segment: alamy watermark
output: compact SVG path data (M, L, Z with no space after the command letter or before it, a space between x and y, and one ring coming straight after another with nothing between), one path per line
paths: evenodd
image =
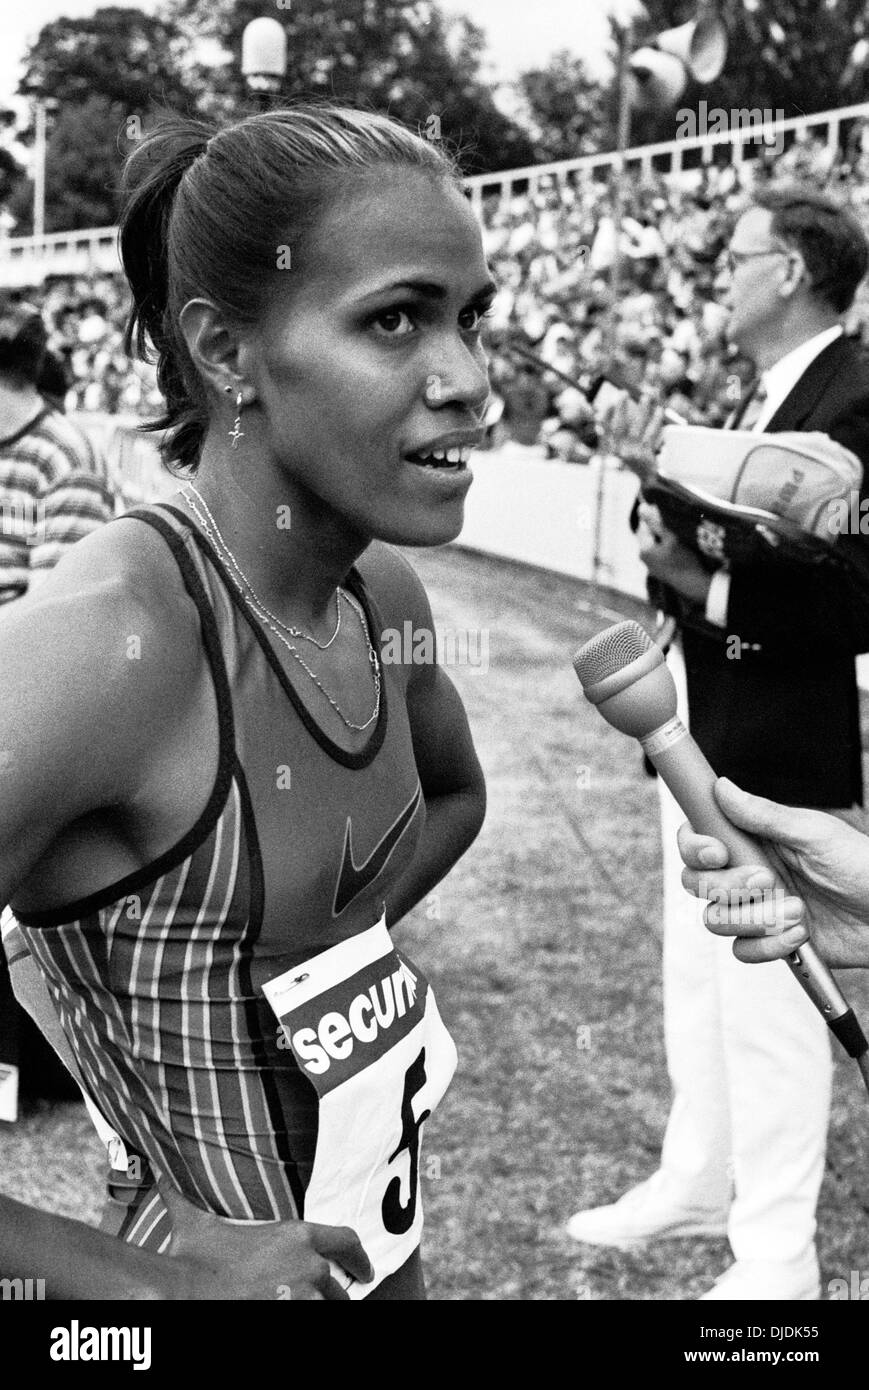
M30 543L42 543L46 536L46 510L44 500L26 497L20 500L0 502L0 534Z
M850 1270L848 1279L842 1276L830 1279L827 1285L830 1300L835 1301L849 1300L854 1301L869 1301L869 1275L864 1275L862 1271Z
M23 1278L0 1278L0 1301L43 1301L46 1297L46 1284L44 1279Z
M411 620L406 620L401 631L394 628L385 628L382 634L381 657L383 664L465 666L484 674L489 670L489 629L415 628Z
M696 111L692 108L682 108L677 111L677 121L676 138L696 138L708 135L725 134L735 130L752 130L751 143L763 144L776 155L782 154L784 149L784 134L782 130L761 130L762 125L784 120L784 110L780 108L733 108L729 110L717 107L710 108L705 100L701 100Z
M828 533L833 537L844 534L857 535L869 535L869 498L861 498L859 490L851 489L847 496L830 500L827 505L825 520Z
M698 896L708 900L707 921L718 925L722 920L722 914L741 909L749 908L751 912L751 924L756 926L775 927L780 923L783 905L787 896L785 889L777 885L772 888L748 887L727 890L709 882L705 877L701 877L698 884Z
M82 1326L76 1318L67 1326L60 1325L52 1329L49 1356L52 1361L132 1361L134 1371L150 1369L151 1363L151 1328L122 1326Z

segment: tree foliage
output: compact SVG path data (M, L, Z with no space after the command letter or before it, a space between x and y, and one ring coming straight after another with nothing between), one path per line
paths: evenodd
M183 71L184 42L171 19L110 5L80 19L60 18L44 26L26 54L19 94L45 100L49 114L46 162L46 231L57 231L114 223L118 210L116 192L123 160L131 147L125 137L127 119L134 118L143 129L149 109L158 103L196 112L194 89ZM31 230L33 184L22 178L8 190L10 211L18 219L18 234ZM20 136L25 143L33 142L33 124Z
M403 0L291 0L293 5L273 10L288 35L288 69L280 100L330 99L387 112L414 127L425 126L436 115L444 139L465 149L464 163L469 172L510 167L533 160L535 153L530 136L497 107L479 73L484 44L482 31L465 19L447 20L437 4ZM186 35L212 38L233 56L231 61L218 68L199 69L200 86L210 91L210 102L219 109L246 103L240 68L242 34L247 23L263 14L262 0L170 0L170 15Z
M83 105L94 95L119 104L128 112L143 112L153 101L182 106L191 100L191 89L182 75L183 42L171 19L146 13L139 9L108 6L83 19L60 18L44 26L25 56L25 71L18 91L23 95L36 95L51 98L62 104Z
M690 80L678 107L695 110L701 100L725 110L758 108L791 117L869 100L869 68L850 62L856 42L869 34L869 14L865 0L754 0L750 8L741 0L726 0L721 7L728 34L728 56L720 77L706 86ZM696 18L697 0L644 0L648 20L636 30L636 46L660 32ZM672 110L653 119L643 118L642 140L674 138L676 116Z
M90 227L111 225L117 220L119 179L123 159L131 148L125 134L129 114L121 104L108 101L104 96L94 94L82 103L69 103L60 107L51 125L46 154L46 193L45 226L48 233ZM25 181L17 187L10 201L10 210L20 223L15 234L23 234L31 230L33 189L31 182Z
M23 171L10 150L0 146L0 207L6 202L22 177Z
M44 26L27 54L20 93L49 99L53 107L48 152L47 227L57 230L114 221L117 211L115 194L121 163L129 146L124 137L125 119L135 115L145 124L155 103L196 114L236 115L251 107L240 70L242 32L249 21L270 10L288 36L288 72L277 101L328 99L388 112L415 128L436 129L447 141L460 147L467 172L487 172L615 147L617 102L614 80L597 84L579 56L563 50L544 65L522 73L516 84L526 116L518 118L501 111L481 73L486 44L481 30L465 18L449 16L430 0L277 0L268 8L260 0L165 0L159 15L110 5L83 19L59 18ZM728 59L720 78L707 86L691 81L674 109L633 119L632 142L674 138L684 108L758 108L788 116L869 100L869 64L853 60L856 42L869 36L869 9L863 0L721 0L729 35ZM646 18L634 28L633 48L696 16L697 0L645 0ZM25 231L31 192L11 161L0 167L0 199L20 214Z
M554 161L597 152L608 147L607 139L609 132L600 84L591 77L584 61L566 49L553 54L546 66L525 71L520 75L517 85L527 108L536 156L539 161Z

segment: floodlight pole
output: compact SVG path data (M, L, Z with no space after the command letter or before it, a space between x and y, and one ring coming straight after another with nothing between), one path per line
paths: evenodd
M614 346L617 303L620 288L623 258L622 247L622 229L626 192L626 176L625 155L630 139L632 87L628 65L628 61L632 47L633 25L627 24L619 29L617 84L618 96L617 162L613 201L614 247L610 278L611 303L610 324Z
M33 187L33 237L43 237L45 229L46 152L47 148L47 108L45 100L37 98L35 105L35 129Z

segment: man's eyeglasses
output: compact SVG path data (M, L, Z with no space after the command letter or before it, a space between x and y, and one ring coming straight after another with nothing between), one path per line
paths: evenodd
M735 252L729 249L723 253L721 262L723 269L732 276L742 263L753 258L775 255L790 254L786 247L772 247L761 250L746 252Z

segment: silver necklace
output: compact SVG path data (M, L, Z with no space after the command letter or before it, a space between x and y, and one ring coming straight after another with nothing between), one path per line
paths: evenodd
M231 570L230 577L245 603L258 618L268 627L283 644L317 687L348 729L358 733L364 731L379 718L382 682L378 657L370 639L362 609L348 593L343 596L356 614L367 646L375 690L375 702L373 711L364 723L356 723L348 719L340 707L302 657L298 650L281 631L279 627L285 627L287 631L294 631L278 620L272 621L273 617L260 601L250 597L254 592L249 584L247 593ZM182 494L206 535L220 552L227 556L232 556L212 516L210 525L194 500L182 488ZM327 645L331 645L336 633ZM193 489L198 497L198 490Z
M337 638L341 625L341 603L342 591L340 585L336 591L336 625L331 637L324 643L320 643L314 636L298 628L286 624L260 599L249 580L242 570L229 546L225 541L213 516L205 500L192 482L180 491L193 511L195 505L188 491L194 494L206 516L214 533L219 539L222 550L227 558L232 569L262 611L281 629L292 636L302 638L311 643L321 651L327 650Z

